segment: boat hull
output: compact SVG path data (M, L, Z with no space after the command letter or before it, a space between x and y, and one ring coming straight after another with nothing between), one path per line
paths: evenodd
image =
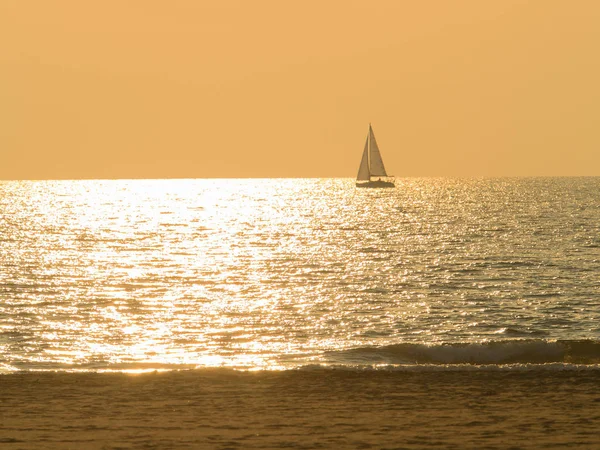
M394 182L381 180L370 180L372 181L356 182L356 187L361 188L394 188L395 186Z

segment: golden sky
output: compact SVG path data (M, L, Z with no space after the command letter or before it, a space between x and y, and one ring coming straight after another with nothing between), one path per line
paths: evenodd
M592 0L368 0L136 0L0 0L0 179L224 177L356 177L368 124L372 122L388 171L397 176L473 176L600 175L600 1Z

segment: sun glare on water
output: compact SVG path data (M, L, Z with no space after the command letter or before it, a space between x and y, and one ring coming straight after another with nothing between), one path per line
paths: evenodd
M40 237L31 252L43 251L43 264L36 268L48 282L48 290L56 278L71 278L73 283L51 294L52 302L47 306L56 312L42 325L52 348L42 351L39 357L66 365L93 366L106 364L126 368L140 364L161 366L233 366L243 368L269 367L275 364L273 357L285 345L285 326L293 327L294 317L308 307L301 300L309 296L303 290L310 287L288 282L300 271L291 257L301 252L307 241L298 230L308 230L315 214L306 214L306 208L290 208L289 199L295 189L304 189L291 183L284 187L286 196L261 191L261 187L251 181L118 181L47 182L36 184L28 200L37 203L37 216L28 218L28 227Z
M299 180L147 180L34 182L5 184L3 228L12 234L5 237L3 312L13 317L2 328L21 337L12 343L0 343L14 361L10 366L72 370L140 370L226 366L250 370L345 362L345 350L403 343L433 344L489 341L516 332L510 324L518 314L519 332L546 335L570 314L574 317L563 338L585 338L595 326L583 305L576 306L582 291L593 289L595 268L594 209L578 207L595 185L586 179L579 190L565 190L565 181L539 180L398 180L396 188L384 192L356 190L351 179ZM561 267L581 267L575 286ZM373 365L388 357L370 353Z

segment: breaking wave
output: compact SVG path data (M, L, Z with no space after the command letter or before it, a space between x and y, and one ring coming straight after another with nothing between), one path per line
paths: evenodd
M378 347L364 347L345 350L328 352L324 355L328 364L341 365L412 365L416 364L441 365L463 364L482 365L513 364L538 364L559 363L585 365L592 364L600 364L600 341L592 340L557 340L525 339L523 340L504 340L479 343L460 343L426 344L405 343Z

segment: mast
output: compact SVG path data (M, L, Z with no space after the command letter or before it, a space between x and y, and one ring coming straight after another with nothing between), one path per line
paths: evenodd
M367 138L369 146L369 152L368 150L369 156L369 182L371 178L371 135L372 131L371 122L369 122L369 128Z

